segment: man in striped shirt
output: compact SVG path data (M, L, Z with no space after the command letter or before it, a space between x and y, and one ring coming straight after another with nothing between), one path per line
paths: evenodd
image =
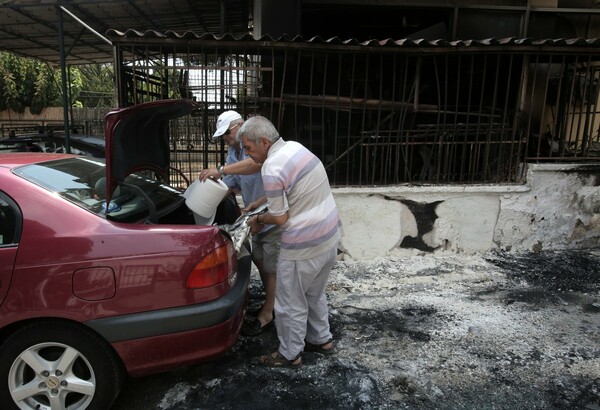
M280 344L278 350L259 359L260 363L269 366L297 366L301 364L301 354L303 350L311 350L326 354L333 353L333 346L328 317L329 313L325 293L326 282L336 259L341 225L338 209L335 203L324 166L318 158L301 144L293 141L284 141L270 121L259 116L248 119L239 130L245 152L254 162L263 164L261 171L269 212L252 218L248 222L253 232L261 231L263 224L280 224L282 232L280 253L278 262L275 307L275 321Z

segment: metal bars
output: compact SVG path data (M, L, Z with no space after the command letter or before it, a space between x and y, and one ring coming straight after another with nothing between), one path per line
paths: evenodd
M203 103L203 113L194 120L172 126L173 160L192 180L201 168L222 164L226 147L210 141L217 116L226 109L235 109L244 116L263 115L272 120L284 138L301 142L322 159L334 186L365 186L399 184L437 184L522 183L522 163L528 161L595 161L600 153L598 103L600 67L592 51L571 53L519 51L518 47L479 49L441 47L434 52L407 47L379 49L371 47L329 48L324 44L310 47L271 45L221 46L213 41L209 47L189 43L184 47L142 49L138 47L122 48L125 77L130 81L131 104L163 96L193 98Z

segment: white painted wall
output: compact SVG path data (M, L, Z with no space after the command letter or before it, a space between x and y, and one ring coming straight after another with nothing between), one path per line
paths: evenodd
M417 187L405 186L362 188L338 188L333 190L344 227L344 232L340 246L346 257L357 259L371 259L381 256L405 255L424 252L418 249L399 247L406 236L417 237L417 218L401 200L408 200L423 203L442 201L435 209L437 217L430 232L422 236L423 242L434 248L433 252L474 253L495 249L512 250L542 250L598 247L600 241L600 163L582 165L546 164L530 165L527 174L527 183L523 185L507 185L421 186Z

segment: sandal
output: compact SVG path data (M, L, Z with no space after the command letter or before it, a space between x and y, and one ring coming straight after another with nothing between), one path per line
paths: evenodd
M333 339L329 339L329 340L322 344L315 344L305 341L305 351L315 352L327 355L333 354L334 350ZM326 348L324 347L331 343L331 347Z
M259 359L259 364L270 367L299 367L302 363L301 354L298 354L294 359L290 360L287 359L277 351L267 355L261 356Z

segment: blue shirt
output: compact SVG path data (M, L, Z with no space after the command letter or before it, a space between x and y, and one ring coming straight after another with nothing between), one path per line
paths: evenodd
M262 179L260 171L250 175L227 175L223 177L223 181L229 188L240 189L244 206L248 206L252 202L264 196L264 191ZM232 164L251 157L246 155L242 147L240 146L239 154L234 147L229 147L226 159L225 164Z

